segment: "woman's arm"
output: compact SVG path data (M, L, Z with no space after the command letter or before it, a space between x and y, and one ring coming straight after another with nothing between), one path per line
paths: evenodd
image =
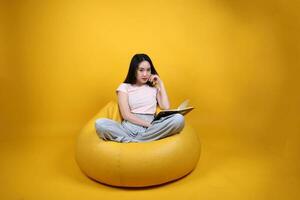
M145 121L137 117L131 113L129 106L128 99L128 95L124 92L119 91L118 94L118 102L120 111L122 116L124 120L130 121L132 123L142 126L147 127L151 126L150 122Z
M161 109L169 109L170 107L170 105L166 90L162 81L160 79L160 82L158 84L159 92L158 90L157 99L158 103Z
M169 109L170 107L170 105L167 93L163 83L161 79L156 75L152 75L150 78L150 81L154 81L152 80L156 79L156 83L158 88L157 100L160 108L163 109Z

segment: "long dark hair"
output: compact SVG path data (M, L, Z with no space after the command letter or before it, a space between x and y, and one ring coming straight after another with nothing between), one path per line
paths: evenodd
M151 74L153 74L158 75L158 74L155 69L153 64L149 56L145 54L135 54L132 58L130 64L126 79L125 78L124 83L136 84L136 72L138 69L139 64L143 61L148 61L151 67ZM147 84L152 87L153 87L152 85L149 81L145 84Z

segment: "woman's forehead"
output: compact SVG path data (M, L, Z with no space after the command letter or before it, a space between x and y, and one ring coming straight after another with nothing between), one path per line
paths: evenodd
M141 68L147 68L145 69L150 68L151 68L151 67L148 61L143 61L139 64L138 68L140 69Z

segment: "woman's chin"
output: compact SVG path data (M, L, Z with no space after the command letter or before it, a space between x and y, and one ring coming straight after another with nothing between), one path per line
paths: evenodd
M139 85L146 84L147 83L147 79L146 81L142 80L140 81L138 81L137 84Z

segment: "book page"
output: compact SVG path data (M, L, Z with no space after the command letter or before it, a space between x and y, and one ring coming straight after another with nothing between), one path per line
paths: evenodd
M186 100L182 103L181 103L177 109L180 110L188 107L189 101L189 99Z

